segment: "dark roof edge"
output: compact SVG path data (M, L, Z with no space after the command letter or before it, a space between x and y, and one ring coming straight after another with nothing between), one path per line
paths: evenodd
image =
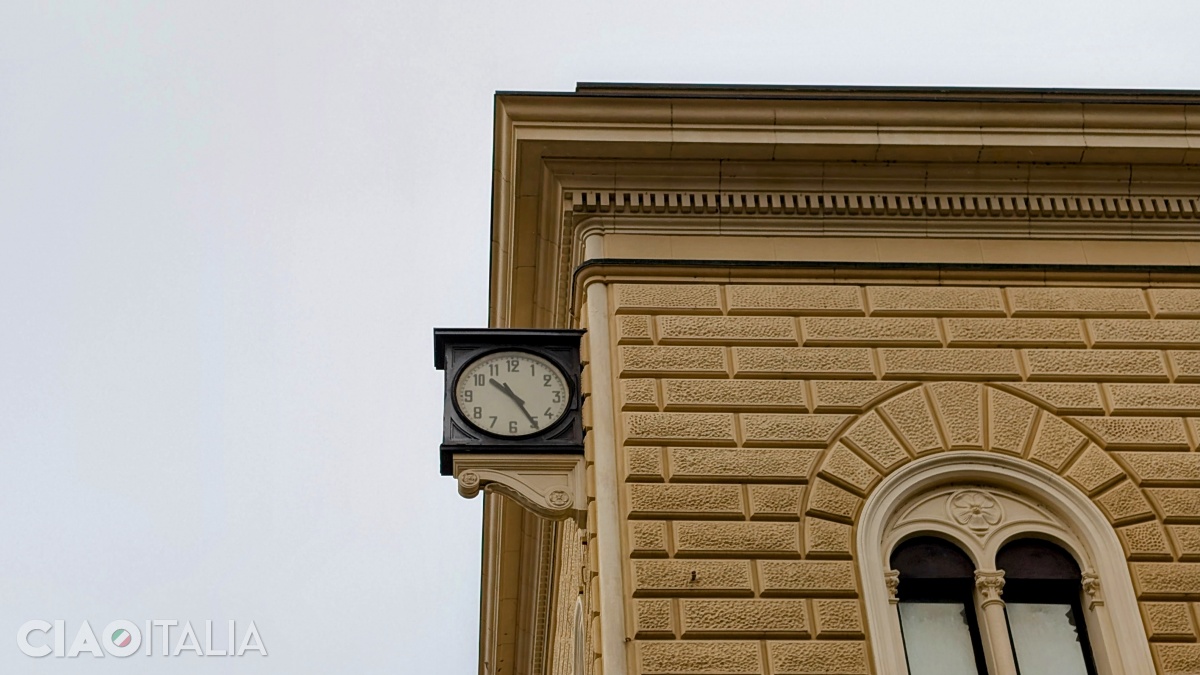
M520 91L497 91L496 96L651 98L752 99L787 100L909 101L1083 103L1150 104L1200 105L1200 90L1060 88L886 86L832 85L754 85L579 82L574 92Z

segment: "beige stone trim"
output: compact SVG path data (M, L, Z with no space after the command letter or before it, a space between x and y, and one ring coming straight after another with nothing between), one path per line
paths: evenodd
M614 419L616 407L613 391L613 369L609 317L608 287L602 283L591 283L587 288L588 331L587 335L592 387L590 404L594 412L591 433L594 452L595 522L598 569L600 628L599 650L603 666L602 675L626 675L628 666L624 569L622 547L622 523L619 502L620 469L618 462Z

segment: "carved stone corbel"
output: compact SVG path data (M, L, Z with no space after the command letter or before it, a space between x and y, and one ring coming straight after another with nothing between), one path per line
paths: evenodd
M473 498L482 490L493 491L511 498L525 508L544 518L559 520L575 517L582 523L586 513L585 463L582 455L566 454L487 454L455 453L453 457L453 474L458 482L458 491L463 497Z
M889 569L884 572L884 580L887 590L889 603L894 605L899 603L898 591L900 580L900 571Z
M1093 609L1104 604L1100 580L1098 575L1093 571L1089 570L1083 572L1081 576L1081 583L1082 589L1088 599L1088 610Z

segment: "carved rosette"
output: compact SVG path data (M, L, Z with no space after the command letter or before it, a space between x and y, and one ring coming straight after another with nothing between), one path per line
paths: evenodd
M975 580L976 588L982 597L981 605L985 607L994 603L1004 603L1001 598L1005 582L1003 570L991 571L985 571L975 570Z
M951 495L947 501L948 515L958 524L964 526L975 534L982 536L1000 523L1004 518L1003 510L998 500L990 494L981 490L962 490Z

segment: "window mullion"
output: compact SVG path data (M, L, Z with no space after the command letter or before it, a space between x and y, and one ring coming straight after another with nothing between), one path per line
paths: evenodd
M1001 597L1004 584L1004 571L975 570L975 601L990 675L1017 675L1017 668L1011 644L1005 611L1005 604Z

